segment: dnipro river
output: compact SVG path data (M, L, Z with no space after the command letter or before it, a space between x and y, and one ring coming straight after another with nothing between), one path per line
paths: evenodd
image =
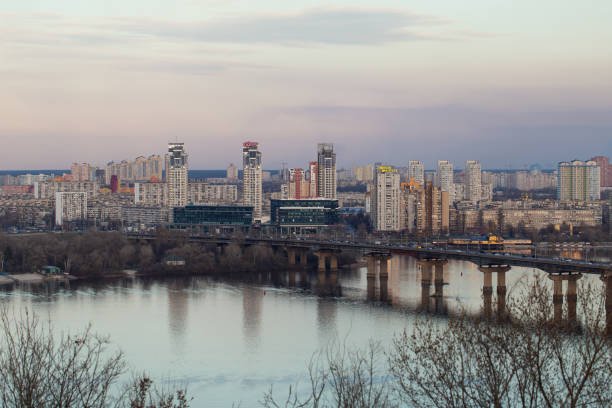
M345 339L349 345L365 346L370 338L388 345L395 334L406 328L422 313L439 314L442 322L445 314L466 306L472 313L481 313L483 275L472 263L451 260L444 269L443 297L430 297L421 289L421 273L415 260L407 256L396 256L390 261L387 300L381 302L378 288L373 299L368 299L366 268L360 268L319 276L317 272L264 274L237 281L227 281L205 277L145 278L6 287L0 290L0 301L17 308L32 307L42 318L49 316L56 329L75 331L92 322L95 332L110 335L112 342L122 350L132 368L150 373L154 378L170 379L187 384L190 394L195 397L192 407L228 407L240 402L242 407L256 407L264 392L273 384L276 391L284 393L290 384L303 379L311 356L335 338ZM506 274L509 293L517 281L534 275L534 269L516 267ZM431 295L434 290L432 275Z

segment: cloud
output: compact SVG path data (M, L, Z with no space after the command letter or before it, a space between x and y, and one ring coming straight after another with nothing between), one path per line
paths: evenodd
M198 21L158 20L136 17L94 18L84 18L76 19L54 14L0 15L4 28L4 34L8 34L6 25L14 27L12 35L20 34L24 42L49 44L59 40L67 43L91 45L112 44L142 40L188 41L210 43L306 45L311 44L366 45L403 41L442 40L452 38L465 38L463 34L453 34L451 38L435 30L452 22L439 17L414 13L403 9L344 7L309 8L294 14L256 14L239 17ZM30 25L34 30L24 29L24 25Z
M294 14L266 14L227 19L223 19L206 22L184 23L158 21L144 23L126 23L125 27L134 31L153 34L164 37L186 38L197 41L243 43L274 43L279 44L292 43L345 44L376 44L393 41L433 40L436 36L427 34L426 28L448 24L446 20L433 16L422 15L398 9L353 8L313 8Z

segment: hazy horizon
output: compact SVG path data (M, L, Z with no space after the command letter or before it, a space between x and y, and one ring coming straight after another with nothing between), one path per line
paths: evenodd
M468 158L480 160L484 168L521 169L535 162L550 170L560 161L612 154L612 2L599 0L584 4L570 0L514 1L473 0L468 3L445 0L403 2L398 0L365 1L275 0L181 0L173 2L59 0L45 5L33 0L0 1L0 79L4 89L0 96L0 136L4 143L0 159L0 168L64 168L76 161L102 166L107 162L165 153L167 140L183 140L193 169L221 169L241 162L241 143L246 140L259 140L266 168L304 167L315 158L317 142L334 142L339 168L376 162L406 165L410 159L422 160L429 169L440 159L450 160L460 169Z

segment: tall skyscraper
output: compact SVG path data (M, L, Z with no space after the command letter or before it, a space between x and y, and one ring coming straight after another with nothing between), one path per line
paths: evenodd
M561 162L558 166L558 175L557 198L562 201L579 201L600 200L600 166L594 161L587 161L586 163L579 160L575 160L571 162Z
M612 166L608 157L600 156L595 156L591 160L596 162L600 167L600 187L612 187Z
M401 227L400 202L400 176L396 169L391 166L384 166L377 164L375 168L374 179L374 188L371 205L372 221L374 229L378 231L399 231Z
M453 165L451 162L443 160L439 160L437 166L435 181L434 185L442 191L449 192L449 199L453 202L453 188L454 178Z
M466 199L473 203L477 203L481 200L482 192L482 170L480 162L475 160L466 160L465 175L465 189Z
M253 207L253 220L261 220L262 214L262 157L261 153L258 149L258 142L243 142L243 204Z
M408 167L408 180L413 179L416 183L424 184L424 166L422 162L415 160L410 160Z
M318 197L318 166L317 162L310 162L309 165L310 188L310 192L309 193L311 198L315 198Z
M323 198L332 199L336 199L337 182L336 165L336 155L333 150L333 144L329 143L318 143L317 177L318 187L317 196Z
M169 207L181 207L187 205L188 157L184 149L184 143L172 142L168 144L168 152L165 157L166 167L166 182L168 186L168 203Z
M416 190L417 194L416 207L416 227L419 232L425 232L434 234L441 233L445 233L449 231L450 220L449 193L441 190L437 187L434 187L432 182L427 181L424 187L420 187Z

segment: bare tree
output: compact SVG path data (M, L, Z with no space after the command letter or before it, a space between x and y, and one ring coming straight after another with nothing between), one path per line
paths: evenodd
M126 374L126 363L122 352L110 350L109 338L92 333L91 326L75 334L63 333L56 335L50 323L41 321L37 316L27 311L16 315L3 308L0 313L0 401L3 408L136 408L188 408L190 400L185 389L172 387L160 388L152 386L153 382L146 374L139 375L127 387L120 381Z
M507 304L512 321L485 321L464 315L450 319L447 325L434 324L431 319L416 320L412 333L404 333L396 337L389 355L389 367L397 382L396 394L404 401L421 407L583 407L609 407L612 403L612 343L604 332L605 312L602 295L589 284L581 285L581 322L579 332L576 325L555 321L552 315L550 291L541 278L537 278L513 295Z
M112 399L110 390L125 370L125 364L122 352L109 353L107 338L92 334L90 326L76 335L65 334L55 335L49 324L42 324L38 318L26 311L20 316L15 316L3 309L0 318L0 323L3 332L0 338L0 398L3 407L64 407L106 407Z
M390 378L387 372L385 356L380 344L376 342L370 342L365 349L351 349L344 343L332 342L327 348L313 357L308 367L310 388L307 392L300 393L297 385L290 387L286 398L281 401L274 397L272 388L264 396L261 405L268 408L330 407L359 408L379 407L384 408L398 406L393 400L390 385Z
M174 389L170 390L166 388L158 388L153 385L153 380L144 374L134 378L117 407L118 408L188 408L191 400L188 396L185 388Z
M380 366L380 346L371 344L365 351L331 348L309 366L311 393L299 394L295 386L290 387L287 400L280 404L269 390L261 404L265 407L380 407L407 406L441 408L580 407L612 407L612 341L605 333L605 296L589 282L579 286L581 300L577 322L555 320L550 289L543 275L526 282L522 282L509 295L506 311L499 320L471 316L465 311L444 321L424 314L416 317L411 329L396 335L386 355L386 366Z

